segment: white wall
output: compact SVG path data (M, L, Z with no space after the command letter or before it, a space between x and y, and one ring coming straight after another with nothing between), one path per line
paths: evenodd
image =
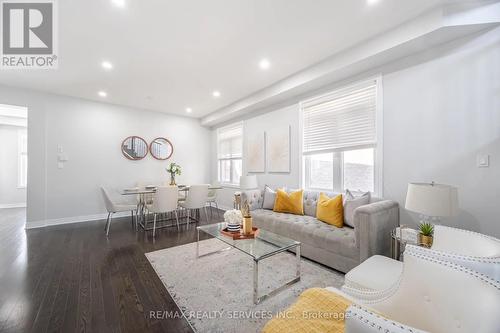
M264 114L248 120L244 122L244 127L245 135L250 134L255 131L259 133L264 132L269 133L277 126L291 126L291 147L299 147L300 142L299 133L299 118L298 105L293 105L270 113ZM286 185L291 188L296 188L300 186L300 157L298 149L291 149L291 173L272 173L266 172L260 174L256 173L259 184L267 184L271 186L277 187ZM242 172L247 173L245 164ZM269 168L266 165L266 170Z
M398 201L401 206L401 223L416 226L419 217L404 211L404 203L408 181L434 181L458 186L461 212L458 217L442 222L500 237L500 27L488 32L467 37L385 66L366 73L365 78L381 72L383 76L383 106L384 112L383 141L384 145L383 172L383 196ZM288 176L263 174L259 176L259 184L287 185L293 187L300 183L299 131L298 126L299 112L297 104L245 120L245 129L263 127L267 130L272 130L274 124L290 123L295 137L292 141L292 172ZM490 168L476 168L476 157L480 154L490 154ZM222 200L224 205L231 205L233 189L227 189ZM216 156L214 151L211 158L215 161ZM213 180L218 175L212 173Z
M18 151L19 147L18 136L19 132L26 132L26 128L17 126L3 125L0 124L0 203L0 207L21 207L26 205L26 188L18 188Z
M183 173L178 179L178 183L207 183L210 178L210 131L200 125L198 120L77 99L0 86L0 103L28 106L28 151L29 157L27 227L87 220L101 217L105 211L99 188L102 184L118 189L135 185L139 181L150 183L157 183L170 179L164 169L170 162L175 161L183 167ZM120 146L123 139L131 135L139 135L149 142L159 136L167 137L174 146L174 154L168 161L157 161L149 155L141 161L128 161L121 153ZM62 147L69 160L63 169L59 169L57 165L58 146Z
M271 173L267 172L261 173L251 173L257 175L259 185L267 184L272 187L277 187L286 186L297 189L300 185L300 158L298 149L299 143L299 119L298 104L287 107L252 118L248 119L244 121L244 136L254 132L262 133L263 131L269 133L278 124L285 126L289 125L291 128L291 173ZM229 187L219 192L218 200L220 205L225 208L232 207L234 197L234 193L237 189ZM212 178L214 182L217 180L217 171L216 148L217 144L216 135L216 129L212 133L213 160L212 158ZM243 160L243 175L248 174L245 162Z
M458 217L444 222L448 224L479 231L500 237L500 29L497 28L453 48L439 51L439 56L424 63L386 75L384 81L384 192L386 196L404 203L408 181L434 181L458 186L461 212ZM481 154L490 154L490 168L480 168L476 167L476 157ZM402 223L414 222L418 218L402 209Z

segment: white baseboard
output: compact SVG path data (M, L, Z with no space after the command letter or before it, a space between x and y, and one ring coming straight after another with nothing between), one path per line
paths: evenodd
M59 225L77 223L93 221L100 220L106 220L108 213L104 213L102 214L98 214L82 216L69 217L36 221L27 222L25 228L26 229L31 229ZM113 214L113 218L126 217L130 217L130 212L121 212Z
M12 204L0 204L0 209L15 208L24 208L26 207L26 203L14 203Z
M32 229L45 227L59 225L86 222L100 220L105 220L107 217L107 212L102 214L97 214L82 216L67 217L61 218L36 221L27 222L25 228L26 229ZM130 212L121 212L113 214L113 218L126 217L130 217ZM231 207L218 206L220 209L225 210L234 209Z

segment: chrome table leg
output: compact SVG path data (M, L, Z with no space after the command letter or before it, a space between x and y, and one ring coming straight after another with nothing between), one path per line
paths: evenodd
M266 294L259 297L258 288L259 281L258 278L258 263L260 260L254 260L254 282L253 291L254 289L253 298L254 304L257 304L289 287L295 283L299 282L301 278L300 276L301 266L300 244L295 246L296 256L296 274L294 278L286 283ZM271 256L267 256L262 258L263 259Z
M256 260L254 260L253 271L253 300L254 304L258 304L260 301L258 295L258 266L259 262Z
M200 231L197 227L197 237L196 252L196 257L199 258L199 247L200 235Z
M301 245L298 245L296 248L296 261L297 259L296 268L296 278L300 279L301 271Z

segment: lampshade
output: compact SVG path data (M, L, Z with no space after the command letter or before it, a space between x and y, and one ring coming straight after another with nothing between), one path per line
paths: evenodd
M406 199L405 208L408 210L428 216L444 217L456 215L458 210L458 193L457 188L449 185L430 183L409 183Z
M240 179L240 188L243 190L247 190L254 189L258 188L257 177L256 175L252 175L248 176L241 176Z

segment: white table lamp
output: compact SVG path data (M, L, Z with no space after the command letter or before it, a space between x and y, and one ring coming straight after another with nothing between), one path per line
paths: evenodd
M257 176L255 175L251 175L247 176L241 176L240 179L240 187L242 190L246 190L257 189L258 187Z
M457 215L458 210L458 193L457 188L449 185L439 184L433 183L409 183L406 199L405 207L406 209L423 215L427 217L445 217Z

